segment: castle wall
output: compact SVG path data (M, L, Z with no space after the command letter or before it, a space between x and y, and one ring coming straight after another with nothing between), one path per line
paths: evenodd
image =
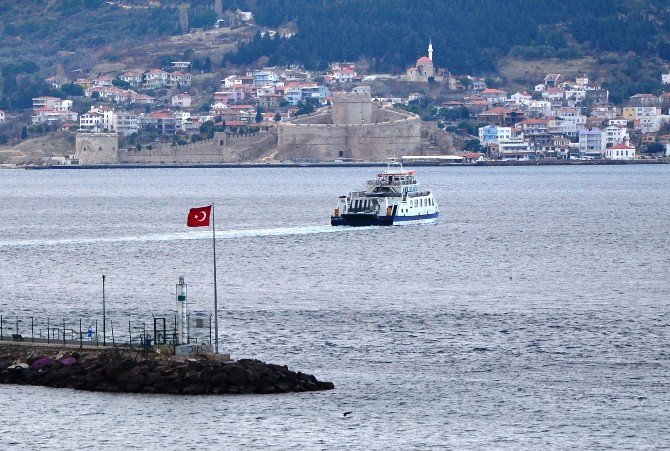
M75 148L75 157L79 160L79 164L87 165L96 164L119 164L118 139L117 133L79 133L76 135Z
M254 135L239 135L229 136L225 133L216 133L213 139L201 141L195 143L177 146L173 146L166 143L155 145L152 149L132 150L125 150L120 153L120 159L122 163L135 164L206 164L229 163L248 161L258 158L267 150L276 144L276 135L272 132L267 132Z
M280 124L278 131L278 158L286 159L311 158L324 161L345 158L380 161L392 157L397 157L410 153L416 152L420 147L421 122L419 117L410 113L391 111L379 112L380 117L400 117L395 120L375 123L346 125L296 124L290 123Z
M118 136L114 133L79 133L76 138L76 149L75 154L81 165L116 164L205 164L231 163L249 161L260 158L264 153L275 146L277 141L276 132L274 130L267 132L263 132L253 135L229 135L225 133L215 133L215 138L185 145L173 146L168 143L154 143L151 149L145 147L141 150L131 149L118 150Z
M331 114L327 111L320 110L320 111L305 116L301 116L292 121L297 124L332 124Z

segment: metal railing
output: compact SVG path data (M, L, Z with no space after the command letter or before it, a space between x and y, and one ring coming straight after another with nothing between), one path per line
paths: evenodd
M208 312L193 313L186 315L185 332L186 337L181 344L179 339L177 315L172 313L165 315L151 315L150 322L140 319L132 319L114 320L107 317L104 337L102 323L96 318L71 317L67 318L38 317L34 316L24 317L16 315L0 315L0 342L13 342L59 344L67 346L128 346L134 348L147 348L157 345L198 344L212 344L212 315Z

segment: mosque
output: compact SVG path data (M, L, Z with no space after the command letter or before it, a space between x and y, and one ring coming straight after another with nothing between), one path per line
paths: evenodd
M416 65L407 69L406 74L401 78L407 81L422 82L428 82L430 77L436 81L440 82L449 80L449 72L445 69L436 70L433 61L433 53L432 38L428 45L428 55L420 57L416 62Z

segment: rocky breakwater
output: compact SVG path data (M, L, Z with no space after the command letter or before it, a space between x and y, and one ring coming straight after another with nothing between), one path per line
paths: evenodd
M221 361L210 356L182 357L151 354L143 356L121 350L76 350L27 348L16 346L0 346L0 383L43 386L105 392L156 393L191 395L212 394L262 394L313 391L334 389L332 382L320 382L312 375L290 371L287 367L249 359L234 361Z

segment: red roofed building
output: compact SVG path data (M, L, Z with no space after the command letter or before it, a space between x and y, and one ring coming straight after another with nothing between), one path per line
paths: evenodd
M636 158L636 151L635 147L630 145L626 143L622 143L608 148L605 151L605 158L615 160L628 160Z

